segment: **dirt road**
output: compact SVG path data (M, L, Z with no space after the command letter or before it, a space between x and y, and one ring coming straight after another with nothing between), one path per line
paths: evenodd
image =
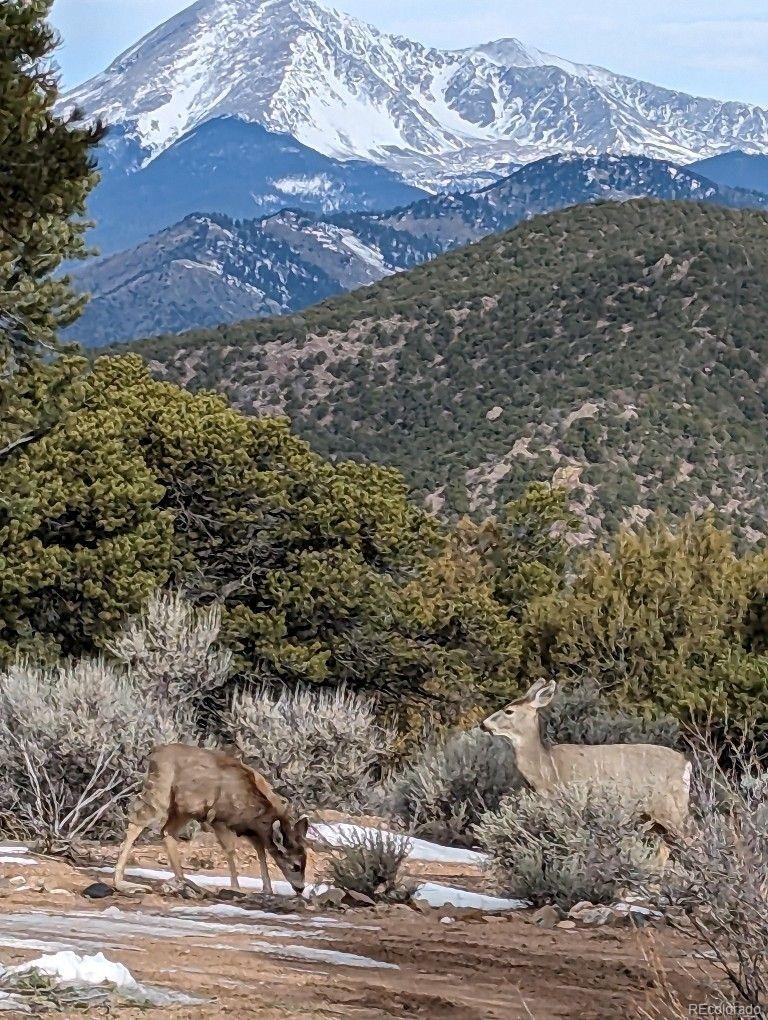
M81 954L99 952L126 965L138 982L182 993L199 1001L144 1010L120 1009L119 1016L193 1018L243 1017L360 1018L418 1017L463 1020L549 1020L581 1016L596 1020L635 1016L654 989L651 968L645 958L651 944L665 962L673 982L688 1001L705 1001L707 996L681 968L692 969L691 944L666 930L640 933L616 927L591 930L540 929L530 922L529 912L465 919L437 909L424 913L403 905L344 911L308 910L275 913L256 909L257 896L245 906L228 902L192 902L151 892L138 898L117 896L94 902L82 898L82 888L99 875L41 859L34 865L0 864L0 872L8 878L24 874L32 887L20 892L6 887L0 900L0 959L6 965L71 948ZM468 888L479 883L480 876L437 864L413 866L413 872ZM139 850L139 865L162 868L164 860L155 846ZM199 847L187 849L188 861L198 864L215 851ZM114 856L111 847L102 853L106 863Z

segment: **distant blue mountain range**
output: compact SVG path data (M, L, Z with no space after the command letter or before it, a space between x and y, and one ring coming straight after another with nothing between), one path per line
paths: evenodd
M119 126L110 133L98 160L103 179L90 198L88 214L97 224L88 237L105 255L131 246L196 211L213 211L239 220L269 215L291 205L319 215L345 211L379 211L409 204L428 193L405 183L394 171L360 160L340 161L321 154L287 135L272 133L261 126L233 117L222 117L205 122L151 160Z
M760 154L748 154L738 150L733 151L698 161L688 167L688 169L697 171L719 185L759 191L768 193L768 155Z
M506 229L529 217L572 205L642 197L710 203L730 207L768 210L768 195L717 185L691 169L641 156L585 156L563 155L528 164L492 187L464 194L429 196L387 212L314 212L286 210L260 218L228 217L217 212L191 214L132 248L75 269L74 285L93 296L83 315L67 333L89 346L259 316L293 312L336 293L370 284L388 274L407 270L444 252ZM216 201L231 209L234 197L219 192ZM171 183L166 181L161 193L171 195ZM170 219L171 209L160 209Z

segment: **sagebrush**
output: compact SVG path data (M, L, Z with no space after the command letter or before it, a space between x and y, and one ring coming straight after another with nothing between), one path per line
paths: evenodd
M431 747L390 783L390 810L413 834L440 842L469 846L475 843L474 828L486 812L497 809L503 798L524 787L524 781L515 763L515 753L510 743L477 729L454 735L443 745Z
M121 829L125 801L136 789L144 774L147 754L154 744L184 738L187 722L182 712L140 690L127 672L98 658L48 668L19 664L0 675L0 783L3 793L0 826L6 834L40 841L54 849L85 836L113 836Z
M716 751L704 745L695 759L692 835L676 851L676 869L665 886L669 896L688 908L691 929L699 942L704 943L729 984L731 996L735 993L740 1004L754 1016L768 1016L768 775L748 749L732 747L727 771L721 764Z
M660 877L661 866L657 842L643 820L639 805L628 800L611 784L585 784L563 786L544 796L526 790L516 798L505 801L498 811L487 814L476 828L477 840L489 855L489 872L496 886L504 895L526 899L537 905L552 903L566 909L583 900L599 903L612 903L622 888L639 888Z
M225 727L238 750L249 764L266 775L280 793L307 808L357 808L363 806L388 759L395 741L395 731L378 719L373 701L342 687L330 691L307 688L278 692L262 687L255 690L244 689L234 694L224 721Z
M176 705L198 706L203 699L222 688L226 683L232 667L232 651L218 644L221 625L221 614L219 605L196 608L178 592L160 590L149 600L142 613L128 621L119 634L106 645L108 653L131 672L135 686L149 696Z
M408 897L408 891L399 881L399 873L410 852L411 844L407 837L379 829L353 829L344 834L344 841L332 848L328 866L330 879L334 885L342 889L360 893L373 899L394 899L403 900Z

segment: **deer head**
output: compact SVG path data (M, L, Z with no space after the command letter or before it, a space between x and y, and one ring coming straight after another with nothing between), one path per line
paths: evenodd
M295 892L300 895L304 889L307 858L306 849L307 844L306 839L310 821L306 815L293 822L290 818L276 819L272 824L270 844L267 848L278 867Z
M481 725L483 729L490 733L509 738L517 747L533 739L539 740L538 712L552 701L557 689L557 684L554 679L537 681L525 695L485 719Z

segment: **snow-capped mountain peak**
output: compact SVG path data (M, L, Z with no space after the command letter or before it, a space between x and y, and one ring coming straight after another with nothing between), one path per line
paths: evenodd
M120 126L150 160L207 119L231 115L289 135L327 156L370 160L400 171L413 182L441 184L453 177L491 172L500 176L513 166L562 151L644 154L683 162L735 148L753 152L768 151L768 111L746 105L694 98L548 54L510 38L458 51L442 51L382 32L361 21L308 0L200 0L141 39L100 74L69 94L63 101Z

